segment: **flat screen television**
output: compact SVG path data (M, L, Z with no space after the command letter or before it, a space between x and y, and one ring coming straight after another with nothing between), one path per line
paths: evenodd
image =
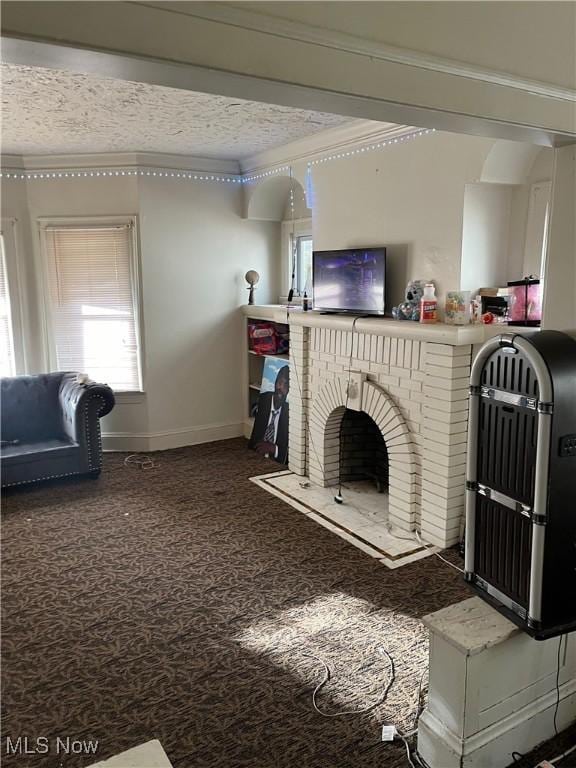
M325 312L383 315L385 310L386 270L386 247L369 247L327 251L313 251L313 309Z

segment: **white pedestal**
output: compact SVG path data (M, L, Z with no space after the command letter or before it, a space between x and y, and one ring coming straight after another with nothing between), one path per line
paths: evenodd
M554 735L554 711L556 703L556 678L560 637L544 641L535 641L479 598L475 597L424 617L424 622L430 629L430 676L428 705L420 718L418 732L418 753L430 768L504 768L513 762L512 751L525 753ZM564 729L576 719L576 633L562 637L559 680L560 700L557 718L558 730Z

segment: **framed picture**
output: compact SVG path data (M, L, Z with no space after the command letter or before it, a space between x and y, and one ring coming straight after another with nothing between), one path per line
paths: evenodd
M265 357L261 386L256 408L254 425L248 446L262 455L274 459L283 465L288 463L289 387L290 378L288 361L272 357Z

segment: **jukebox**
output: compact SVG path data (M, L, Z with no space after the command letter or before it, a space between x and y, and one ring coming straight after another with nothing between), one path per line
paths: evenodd
M534 637L542 639L576 630L576 339L555 330L523 334L505 333L486 342L475 359L471 374L466 494L465 577L484 599Z

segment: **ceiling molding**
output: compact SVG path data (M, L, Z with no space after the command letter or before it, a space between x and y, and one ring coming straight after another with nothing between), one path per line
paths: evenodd
M242 174L256 173L282 165L304 162L310 163L327 155L341 154L396 138L415 134L423 129L410 126L401 126L390 123L381 123L358 120L353 124L325 130L319 133L252 156L240 162Z
M49 155L28 155L24 156L8 155L2 155L1 160L2 168L19 168L29 171L95 169L124 169L131 168L166 169L193 172L239 175L241 171L238 161L234 160L226 160L177 155L166 153L95 153L91 154Z
M368 40L354 35L278 18L232 6L222 2L196 2L192 5L186 3L186 10L177 9L173 2L133 2L134 5L150 6L167 11L248 30L253 30L270 35L296 41L317 45L384 61L507 87L532 94L562 101L576 102L576 90L525 78L509 73L483 68L460 61Z

